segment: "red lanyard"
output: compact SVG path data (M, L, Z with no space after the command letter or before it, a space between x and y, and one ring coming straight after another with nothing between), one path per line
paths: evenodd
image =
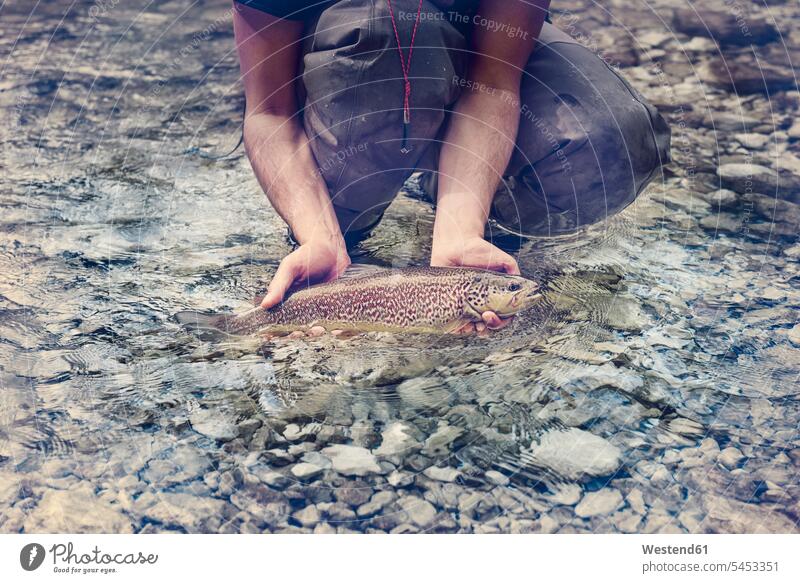
M409 50L408 59L406 60L403 52L394 12L391 0L387 0L389 7L392 24L396 40L404 80L403 129L403 141L401 151L406 154L410 149L406 146L408 130L411 119L410 105L411 85L409 77L414 44L416 35L420 21L423 0L420 0L409 46Z

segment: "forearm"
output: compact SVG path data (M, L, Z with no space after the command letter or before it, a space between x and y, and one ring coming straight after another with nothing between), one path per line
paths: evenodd
M296 118L287 118L284 114L256 113L247 117L245 124L245 147L252 166L258 180L272 205L289 226L298 242L302 244L312 239L340 240L342 236L330 199L328 191L309 146L307 136Z
M502 89L484 86L477 90L472 90L462 96L452 114L440 155L436 218L434 229L434 243L441 238L482 236L492 200L513 151L519 120L519 89L511 87Z

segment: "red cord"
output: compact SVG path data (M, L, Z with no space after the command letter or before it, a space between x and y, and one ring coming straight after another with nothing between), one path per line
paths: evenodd
M389 6L390 14L398 49L404 81L404 101L403 112L404 124L410 124L410 105L411 85L409 77L414 44L417 31L420 22L423 0L420 0L409 47L408 61L406 61L404 56L391 0L387 0Z

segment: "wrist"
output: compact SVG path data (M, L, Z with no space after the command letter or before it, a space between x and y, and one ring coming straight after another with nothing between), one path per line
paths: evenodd
M455 216L440 215L438 211L433 228L432 244L433 248L448 246L453 245L458 245L470 239L477 238L483 239L485 224L478 220L470 220L466 218L462 220Z

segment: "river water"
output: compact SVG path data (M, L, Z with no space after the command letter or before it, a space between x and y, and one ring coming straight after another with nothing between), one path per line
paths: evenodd
M241 150L225 161L209 160L196 152L224 153L238 140L242 103L228 4L215 2L115 3L6 4L0 10L0 172L0 532L797 532L800 516L798 375L800 371L799 279L800 158L797 93L768 80L766 89L738 94L701 72L723 54L731 63L746 59L745 48L718 51L712 41L664 23L677 3L560 3L555 15L585 31L666 114L673 125L673 165L623 214L576 236L526 243L518 253L522 273L545 281L545 302L490 338L435 338L370 334L348 339L222 339L184 332L172 317L181 310L237 311L248 307L290 247L282 221L269 209ZM355 260L388 266L425 264L434 214L411 183ZM764 45L761 59L779 71L797 34L797 7L777 2L771 9L787 42ZM767 189L777 166L781 168L779 188Z

